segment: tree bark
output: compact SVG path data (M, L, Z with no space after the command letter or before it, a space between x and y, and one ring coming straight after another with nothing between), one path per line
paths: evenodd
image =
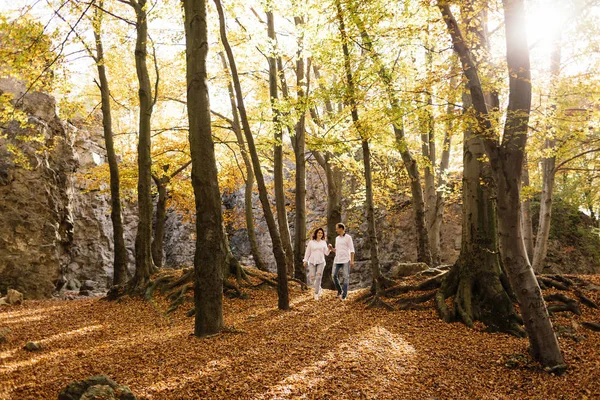
M547 248L550 226L552 210L553 192L555 180L556 168L556 158L555 153L556 141L553 136L545 140L545 150L549 152L549 156L544 158L543 163L543 175L542 194L540 202L539 219L537 234L533 258L533 267L534 271L541 273L543 269L545 260L547 253ZM551 55L551 82L552 92L560 72L561 56L561 50L559 37L555 37L553 51ZM553 112L556 107L552 106Z
M497 186L497 199L498 209L502 217L498 222L499 243L502 262L508 273L509 278L518 300L529 338L533 355L543 366L556 371L563 371L565 366L537 280L529 263L521 235L519 198L520 182L531 102L531 89L529 56L526 38L523 0L503 0L507 43L507 62L509 70L509 100L502 144L494 134L481 83L471 53L464 40L459 27L451 12L449 5L444 1L437 1L453 41L454 48L460 58L469 87L480 130L491 165L494 179Z
M337 235L336 230L336 225L342 222L342 204L343 172L333 163L334 154L328 150L324 154L318 151L312 151L315 158L326 174L327 192L327 242L334 244ZM332 251L326 258L326 264L323 272L322 287L333 290L335 287L331 275L335 255ZM322 129L326 128L323 122L317 115L316 109L311 108L310 114L314 122ZM334 108L330 99L325 100L325 112L331 116L334 112ZM315 76L316 81L320 82L320 74L318 66L314 65L312 69Z
M251 252L256 268L263 271L268 271L267 266L262 259L259 249L255 229L253 209L253 200L254 174L253 169L241 128L233 86L228 79L227 86L231 105L233 120L233 128L240 150L246 171L245 184L245 216L247 233L251 248ZM223 52L219 52L223 67L227 74L230 75L230 73L225 56Z
M477 134L474 126L467 126L464 132L463 157L462 224L461 252L458 259L442 283L441 289L436 295L437 308L444 320L451 321L457 318L472 328L475 319L482 321L492 329L519 335L523 332L518 323L519 319L503 284L503 275L498 252L497 229L494 187L489 163L483 161L485 154L483 142ZM470 95L466 92L463 96L464 112L473 113ZM452 311L447 309L445 299L454 295Z
M533 262L534 246L533 226L532 221L531 206L531 202L528 198L522 200L521 204L522 224L523 237L524 243L529 260ZM530 185L529 176L529 172L527 160L524 161L522 179L522 183L525 187Z
M136 35L135 58L136 69L139 85L139 99L140 103L139 114L138 167L138 226L135 244L135 256L136 266L135 273L130 286L132 293L143 289L149 280L150 276L155 270L152 260L151 248L152 236L152 222L153 206L151 192L151 185L152 181L151 174L151 118L154 104L154 100L146 61L147 54L148 28L146 10L146 0L130 0L130 4L134 8L136 15Z
M287 272L290 277L293 277L294 261L294 256L288 222L287 214L283 172L283 140L279 106L278 102L277 71L276 59L274 54L270 54L268 58L269 68L269 91L273 116L274 159L274 187L278 226L286 258ZM272 43L276 43L274 24L274 17L272 11L267 11L267 16L268 36Z
M373 197L371 162L369 143L362 126L359 117L354 83L351 65L347 34L345 26L342 7L339 0L336 0L337 14L344 58L344 67L348 89L348 100L350 104L352 119L353 123L361 138L361 143L363 155L364 171L366 195L366 205L368 236L368 241L370 249L372 274L375 294L379 298L384 287L379 261L378 247Z
M296 77L298 110L300 114L298 120L295 125L295 134L293 144L296 164L295 187L295 225L294 248L294 274L295 278L305 282L306 278L303 266L303 257L306 244L306 169L305 148L306 112L304 104L306 95L309 89L309 76L305 70L310 68L310 63L306 68L304 57L302 50L303 42L303 36L298 37L298 49L296 63ZM303 25L305 21L300 17L294 17L296 27ZM307 88L305 92L304 88L305 84Z
M289 304L288 281L285 254L274 216L271 210L263 175L260 167L260 163L244 105L243 95L232 50L227 39L225 23L225 18L220 0L214 0L219 17L221 39L227 55L236 94L237 102L243 129L245 134L257 182L259 192L259 196L272 241L274 255L277 265L278 285L277 289L278 293L278 308L284 310L289 309Z
M392 76L381 60L381 58L374 48L370 37L364 26L364 25L357 12L352 12L351 15L360 32L363 44L376 66L377 72L384 84L389 99L391 119L396 140L401 156L410 179L411 192L413 200L413 206L415 218L415 223L417 235L417 261L431 265L432 263L425 213L425 203L418 164L412 155L408 147L405 136L404 127L402 120L404 113L393 87Z
M155 175L151 175L154 181L158 192L158 198L156 208L156 218L153 239L151 248L152 256L155 266L159 269L163 267L165 229L166 217L166 213L167 185L169 180L165 177L159 177Z
M127 250L125 245L120 196L120 181L118 163L114 146L112 127L112 122L109 85L104 61L103 44L101 38L101 32L102 12L98 8L95 14L94 29L94 33L96 48L95 62L98 70L99 84L101 95L102 118L104 137L110 176L111 208L111 220L113 227L114 257L113 258L113 286L121 285L125 283L127 276ZM100 9L103 5L103 1L101 0L99 4Z
M223 271L225 267L226 254L220 194L218 183L217 169L211 132L209 96L207 83L206 60L208 48L206 5L204 0L184 0L186 44L186 55L188 99L189 136L192 159L192 183L194 190L196 209L196 250L194 260L194 288L195 320L194 335L201 337L219 332L223 327L222 301Z

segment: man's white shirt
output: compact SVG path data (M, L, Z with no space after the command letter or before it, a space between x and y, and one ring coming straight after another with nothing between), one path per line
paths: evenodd
M337 236L335 242L336 255L333 263L340 264L350 262L351 258L350 254L355 252L353 241L351 236L347 234L343 236Z

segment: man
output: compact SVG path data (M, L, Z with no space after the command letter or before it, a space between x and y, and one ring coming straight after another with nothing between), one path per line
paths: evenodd
M344 302L347 298L349 281L350 269L354 267L354 258L355 252L352 237L345 233L345 225L339 222L336 226L336 231L338 234L335 241L335 249L329 244L330 249L335 253L334 263L332 276L337 292L337 297L341 297ZM338 275L340 270L342 270L342 284L339 283Z

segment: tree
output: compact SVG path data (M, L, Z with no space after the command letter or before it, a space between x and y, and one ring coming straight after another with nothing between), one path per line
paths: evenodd
M380 56L375 50L373 46L373 42L363 23L357 10L353 10L349 13L353 21L357 25L364 46L372 59L376 70L384 85L390 106L390 115L392 124L398 147L400 151L405 167L410 179L411 192L417 232L417 261L431 265L431 252L429 246L429 240L425 215L425 203L418 165L410 150L406 139L403 121L404 115L400 102L395 92L391 74L382 61Z
M520 192L520 184L531 102L531 83L529 57L525 32L526 24L523 0L503 0L506 36L507 58L510 87L507 114L502 142L493 133L492 123L479 75L470 50L466 45L463 36L447 2L441 0L437 3L451 35L454 48L460 59L469 87L477 119L477 128L481 132L486 154L489 158L493 176L497 189L497 198L498 210L502 216L498 222L499 245L501 258L520 306L534 357L545 367L560 372L566 369L541 291L528 259L521 235Z
M279 231L286 257L288 275L293 278L294 262L294 254L292 246L287 215L286 203L284 187L283 166L283 142L281 114L279 108L278 83L278 74L275 54L277 50L274 22L274 16L270 5L267 4L267 18L268 36L271 43L270 54L268 55L269 73L269 92L271 105L273 116L273 138L274 142L273 153L274 185L275 199Z
M138 226L135 243L135 257L136 267L134 276L129 284L129 290L134 293L143 290L149 280L150 276L156 269L152 261L151 245L152 239L152 223L153 207L151 189L152 182L151 171L151 120L153 108L157 99L157 93L152 94L152 89L146 60L147 56L148 28L146 0L119 0L134 8L136 15L136 36L135 61L139 87L139 123L138 156Z
M248 146L257 182L259 192L259 196L271 238L274 253L277 265L278 287L278 308L284 310L289 309L289 299L286 260L281 240L273 214L271 210L266 187L254 141L245 108L243 95L235 61L226 33L225 18L220 0L215 0L215 3L219 17L220 31L221 40L226 52L234 85L240 117Z
M93 24L96 49L96 53L93 57L98 70L99 84L99 88L101 93L102 115L102 121L105 143L110 174L111 218L113 229L114 254L113 259L113 285L120 285L124 284L126 280L127 264L127 251L124 240L121 206L119 169L114 144L112 126L111 105L109 83L106 72L104 60L104 53L101 34L103 12L101 10L103 7L103 0L99 1L97 10L95 8Z
M344 58L344 68L346 75L347 91L347 101L350 106L351 114L353 123L360 136L362 149L366 190L366 208L368 232L368 240L371 256L371 266L373 281L372 291L375 295L374 301L370 304L373 306L386 303L381 302L380 297L386 285L386 282L381 272L379 260L377 236L375 221L375 215L373 199L373 189L371 165L371 156L368 137L363 127L359 118L358 109L356 98L354 81L351 66L350 54L348 44L348 38L345 25L343 9L340 0L336 0L337 14Z
M192 163L192 177L196 206L196 250L194 260L194 269L195 335L201 337L219 332L223 327L222 302L223 270L225 266L226 256L225 242L221 210L221 203L213 141L211 133L209 96L207 82L206 61L208 47L206 4L204 0L183 0L185 18L189 135Z
M263 260L259 252L254 223L253 206L253 200L252 202L254 183L254 174L252 165L245 142L239 118L234 90L229 78L230 73L224 53L219 51L219 54L223 68L227 76L227 87L231 105L232 115L231 125L236 137L243 161L246 173L245 180L245 197L244 201L245 207L245 215L246 227L251 249L251 253L256 267L263 271L267 271L267 267Z
M154 181L158 192L158 196L156 208L156 219L151 249L152 257L155 266L159 269L163 267L164 247L165 233L166 213L167 209L166 205L167 199L167 186L172 179L187 168L192 162L191 160L185 163L175 170L169 173L169 169L170 165L163 166L163 170L164 174L159 175L155 173L152 173L152 178Z

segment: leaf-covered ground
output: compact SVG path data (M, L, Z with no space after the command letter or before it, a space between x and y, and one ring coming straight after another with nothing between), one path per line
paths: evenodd
M309 292L292 289L292 310L278 311L275 291L271 289L248 289L249 299L225 299L224 313L229 332L206 339L198 339L189 335L193 330L193 318L185 317L186 308L168 316L162 312L169 306L160 302L153 304L133 298L114 303L92 299L76 301L26 301L24 305L0 308L0 329L9 329L8 342L0 344L0 399L56 399L58 392L70 382L103 373L130 387L140 399L313 399L320 398L361 399L571 399L600 398L600 334L581 327L581 321L600 321L600 312L582 305L583 317L556 316L554 327L571 333L558 337L569 368L563 376L552 376L542 371L527 355L528 341L501 334L485 333L480 326L470 329L459 323L447 324L439 320L434 310L402 311L366 310L363 304L351 301L360 293L351 293L349 301L341 302L329 291L316 303ZM43 351L33 353L22 349L27 341L40 341ZM600 300L597 292L589 294L594 301Z

